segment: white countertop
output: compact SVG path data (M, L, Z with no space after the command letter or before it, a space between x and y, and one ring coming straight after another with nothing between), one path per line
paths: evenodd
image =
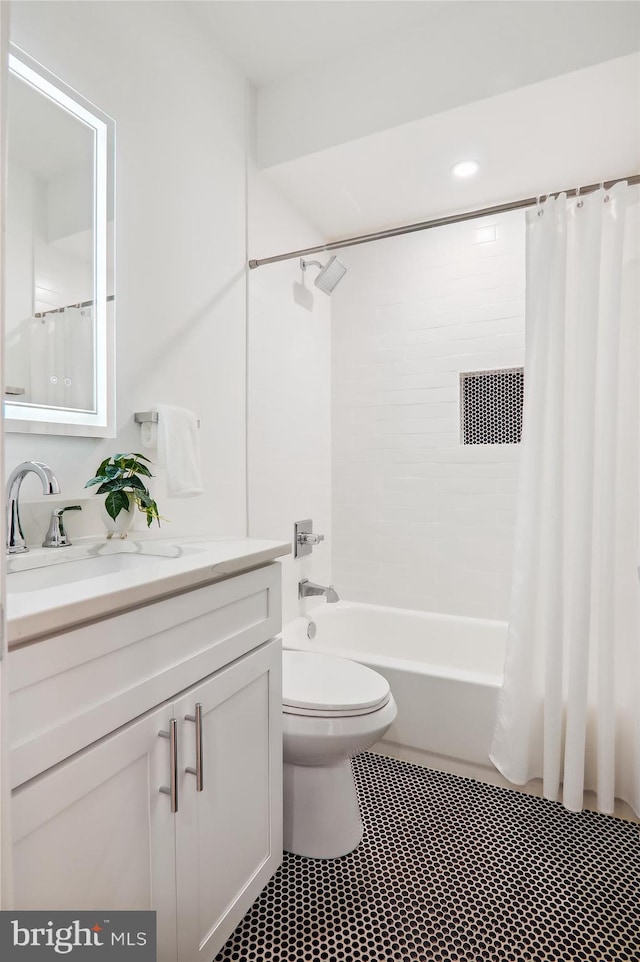
M82 539L68 547L55 549L33 548L26 554L7 557L7 612L9 649L74 627L134 607L268 563L291 552L291 545L285 542L251 539L202 539L190 538L127 540ZM93 558L103 558L112 555L139 555L140 567L93 576L84 576L82 568L90 572ZM42 572L42 586L34 590L12 590L12 573L27 570ZM60 583L58 565L85 561L86 565L73 565L81 571L72 583ZM47 571L51 571L53 586L47 585Z

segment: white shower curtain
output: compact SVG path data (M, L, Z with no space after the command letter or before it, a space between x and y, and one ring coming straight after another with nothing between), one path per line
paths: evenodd
M639 511L640 483L639 349L638 190L622 183L568 203L564 194L527 213L525 404L513 581L505 672L491 754L492 762L516 785L542 776L544 795L575 811L582 809L584 790L596 791L599 811L613 812L615 796L625 800L640 814L640 531Z
M94 410L94 327L91 307L77 308L68 307L62 312L49 314L42 318L29 318L24 323L24 335L28 346L29 368L29 399L31 403L68 409Z

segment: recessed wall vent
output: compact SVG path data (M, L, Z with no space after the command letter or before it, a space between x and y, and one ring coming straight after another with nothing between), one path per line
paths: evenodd
M467 372L460 372L460 423L462 444L515 444L521 441L524 388L524 369L521 367Z

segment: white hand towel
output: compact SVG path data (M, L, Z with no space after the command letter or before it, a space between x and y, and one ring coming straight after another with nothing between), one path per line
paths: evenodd
M158 440L157 433L157 423L146 421L141 423L141 444L144 449L152 449L157 447Z
M195 414L187 409L159 404L154 407L158 412L158 464L166 469L167 493L169 497L181 498L201 495L203 490L200 462L198 424Z

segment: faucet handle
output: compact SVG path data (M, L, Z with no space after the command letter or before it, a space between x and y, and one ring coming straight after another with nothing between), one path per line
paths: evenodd
M60 508L54 509L52 513L48 530L42 545L44 547L51 547L55 548L72 545L64 529L63 518L64 511L70 511L82 510L81 505L70 505Z
M82 510L82 505L70 505L59 508L53 510L52 515L56 517L61 518L63 513L70 510Z
M295 522L294 529L294 558L299 558L311 555L314 546L319 544L326 539L323 534L313 534L313 523L312 519L303 520Z
M298 544L309 545L316 545L325 540L325 536L322 534L317 534L305 532L298 533Z

